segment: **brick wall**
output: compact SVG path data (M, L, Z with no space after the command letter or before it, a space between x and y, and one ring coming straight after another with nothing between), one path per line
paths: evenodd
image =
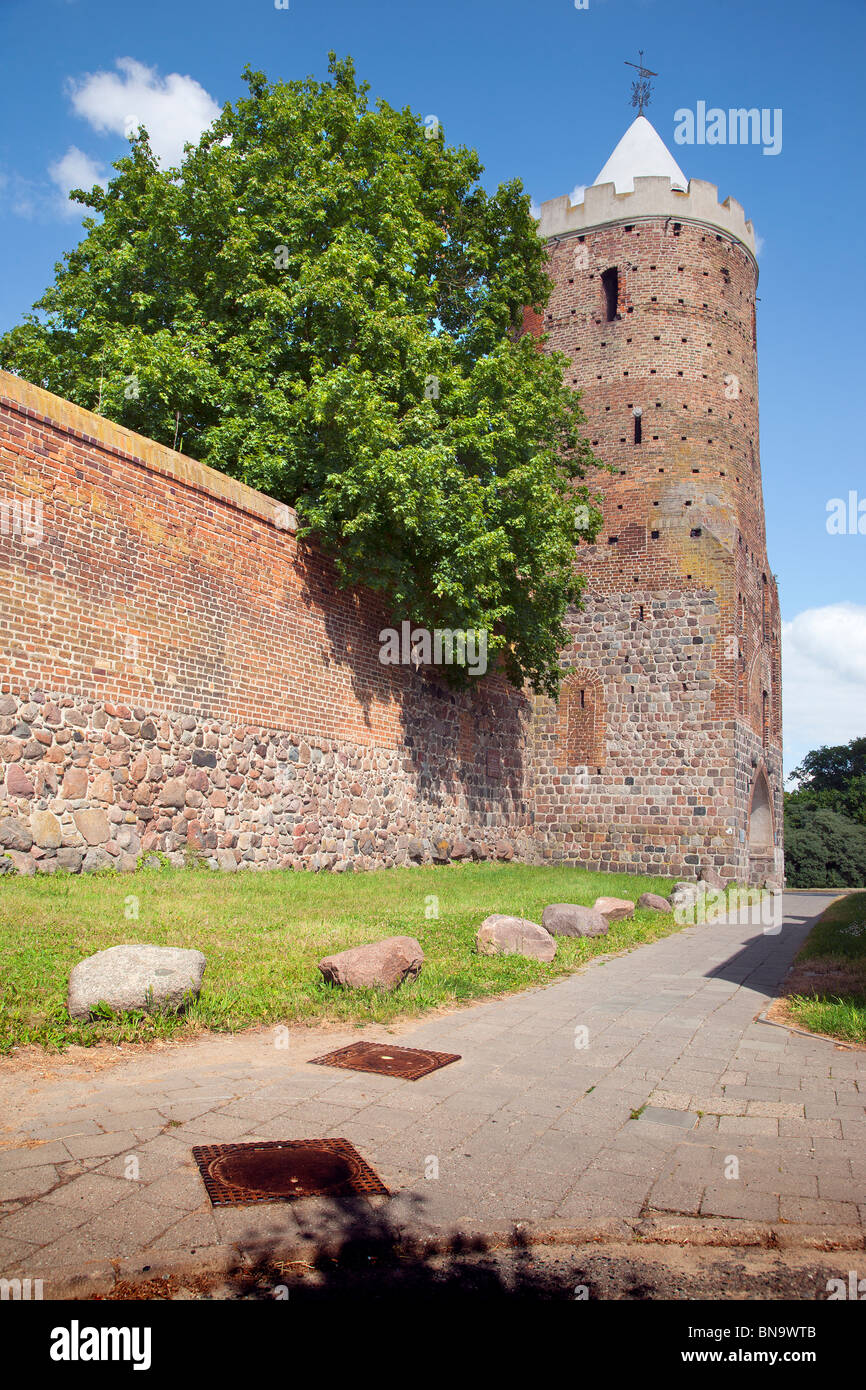
M555 238L548 244L554 290L544 321L527 320L569 359L566 382L581 390L595 452L612 469L591 480L604 492L604 523L598 545L578 547L578 566L588 577L585 609L567 616L573 642L562 658L569 671L560 702L528 698L491 676L459 697L436 680L378 662L380 614L371 595L339 591L327 560L295 538L292 511L202 466L14 378L0 374L0 455L4 498L20 508L17 534L7 504L1 533L0 836L20 870L133 865L140 852L203 853L216 865L356 868L473 855L569 861L609 869L693 876L706 865L744 882L782 874L781 711L778 596L766 556L758 442L754 259L736 237L699 223L647 216ZM27 499L42 505L42 539L29 545L22 506ZM602 275L615 266L618 296L612 320ZM765 786L769 809L752 815Z
M20 871L134 866L138 855L155 849L179 858L191 849L220 865L358 868L451 857L528 854L524 758L525 699L494 675L461 695L407 667L380 664L378 632L385 623L370 595L338 590L331 566L316 550L296 540L294 513L239 483L5 373L0 373L0 840Z

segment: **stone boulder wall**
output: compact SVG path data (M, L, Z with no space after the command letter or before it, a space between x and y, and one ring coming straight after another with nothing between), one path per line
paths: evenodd
M609 929L609 923L602 914L592 907L575 904L552 904L545 907L542 916L542 927L553 936L591 937L605 935Z
M556 944L549 932L539 925L528 920L504 914L493 914L485 919L476 935L476 946L479 953L484 955L517 954L545 962L553 961L556 951Z
M452 794L426 799L424 781L404 749L359 747L326 739L315 741L292 732L35 691L28 696L0 694L0 858L19 873L135 869L141 856L158 852L180 867L194 854L215 869L309 868L341 871L465 859L534 858L534 851L518 804L504 797L500 823L487 829L469 813L458 781ZM472 776L487 776L487 760L481 760ZM513 838L502 838L506 824Z
M344 988L377 988L394 989L406 981L416 979L424 963L424 953L417 940L408 936L393 936L380 941L348 949L324 958L317 964L326 982Z
M94 1009L102 1002L117 1011L140 1009L180 1011L191 998L198 998L201 988L206 959L201 951L140 944L130 944L111 947L81 961L71 970L66 1007L72 1019L89 1019Z

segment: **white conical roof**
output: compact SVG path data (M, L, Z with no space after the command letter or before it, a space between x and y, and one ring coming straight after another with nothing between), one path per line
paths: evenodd
M595 184L615 183L616 193L634 192L634 177L639 176L660 176L670 178L672 188L688 191L688 181L652 124L643 115L639 115L624 134L595 180Z

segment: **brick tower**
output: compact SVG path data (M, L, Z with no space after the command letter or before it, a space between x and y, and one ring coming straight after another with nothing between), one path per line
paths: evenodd
M581 393L594 452L614 473L600 471L588 481L603 494L603 527L596 545L578 547L578 565L588 580L584 611L568 614L573 643L562 658L569 670L558 706L541 696L536 702L530 753L536 836L545 857L608 869L692 876L709 865L736 882L778 882L783 874L780 656L778 592L767 560L758 441L755 238L741 206L729 198L720 204L715 185L685 177L648 120L639 114L579 204L564 196L543 204L539 232L548 244L553 291L545 318L528 324L571 361L566 380Z

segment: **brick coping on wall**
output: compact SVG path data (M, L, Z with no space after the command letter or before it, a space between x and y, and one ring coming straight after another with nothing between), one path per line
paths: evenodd
M203 493L250 514L282 531L295 532L299 523L294 509L206 465L5 371L0 370L0 407L9 408L32 420L158 473L199 493Z

